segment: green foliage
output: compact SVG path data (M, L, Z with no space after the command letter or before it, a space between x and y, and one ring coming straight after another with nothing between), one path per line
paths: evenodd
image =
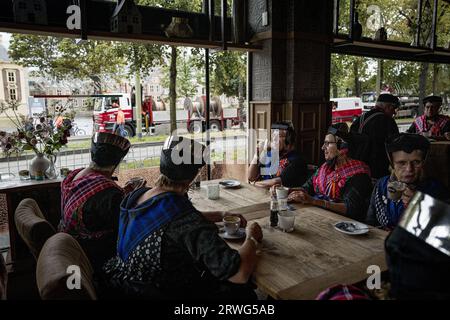
M150 72L151 68L162 63L164 54L163 47L159 45L116 42L114 45L114 49L118 57L120 57L127 61L128 67L128 76L134 76L138 72L141 74L145 74Z
M147 6L162 7L162 8L179 10L195 12L202 12L202 0L136 0L136 4Z
M177 61L177 76L176 80L177 84L177 96L184 97L188 97L193 98L197 92L196 88L198 85L197 80L197 75L199 71L193 61L194 59L191 50L184 48L178 48ZM162 65L162 74L163 76L161 80L164 87L168 88L170 84L170 62L168 61ZM165 60L169 60L168 58Z
M39 69L41 75L46 75L60 79L90 79L99 85L103 76L112 76L116 78L120 78L120 72L125 64L125 61L119 56L116 53L111 42L105 41L95 41L91 40L77 44L73 39L29 35L13 34L11 38L9 52L12 59L20 65L27 67L34 67Z
M245 90L242 89L246 87L246 73L247 55L239 52L222 51L214 54L211 59L212 73L211 85L214 95L219 95L224 94L227 96L245 96Z
M389 40L399 41L414 45L417 26L418 9L416 0L358 0L356 4L356 10L359 14L359 21L363 28L363 37L374 38L376 30L375 25L386 28ZM389 60L383 60L383 71L382 86L387 85L395 89L397 94L407 94L418 95L420 91L431 93L450 95L450 65L433 65L428 68L428 72L423 75L425 81L419 81L423 67L422 63ZM346 95L346 87L355 92L356 83L360 82L361 92L368 91L376 91L377 59L340 55L333 55L331 67L331 96L341 97ZM450 45L450 4L439 0L438 4L437 45L446 48ZM424 46L430 44L431 19L433 0L424 0L420 40L420 45ZM341 9L339 23L341 35L348 33L350 4L350 0L340 0ZM379 17L373 10L373 6L377 6L381 9ZM419 83L424 87L420 90Z

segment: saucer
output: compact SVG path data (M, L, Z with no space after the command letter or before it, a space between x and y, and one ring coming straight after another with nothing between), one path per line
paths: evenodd
M241 239L245 237L246 235L245 228L239 228L239 230L233 235L229 235L227 232L226 233L224 228L220 228L219 231L219 236L223 238L224 239Z
M354 221L341 221L335 224L334 223L334 227L337 231L350 235L359 235L368 233L369 229L369 227L365 224Z
M222 180L224 181L220 181L219 184L226 188L236 188L240 186L241 185L240 181L236 180Z

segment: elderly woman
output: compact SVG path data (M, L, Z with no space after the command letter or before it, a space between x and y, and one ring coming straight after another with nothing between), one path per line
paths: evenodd
M347 150L344 146L344 141L335 135L336 129L330 128L329 132L326 136L322 148L326 161L307 182L303 185L299 191L294 191L289 194L288 200L321 207L349 217L358 220L364 220L365 218L372 187L370 176L370 169L366 164L360 161L351 159L347 156Z
M441 97L437 96L429 96L423 99L424 109L424 115L417 117L414 122L407 131L409 133L416 133L439 140L450 140L450 118L447 116L439 114L440 109L443 101Z
M166 141L161 154L160 170L161 174L153 189L143 188L128 195L122 203L117 250L117 256L104 265L105 282L110 285L111 290L115 289L129 297L210 299L219 298L255 298L253 290L246 284L256 265L256 247L262 239L262 231L258 224L254 223L247 228L247 236L239 250L231 249L219 235L216 225L194 208L187 196L188 188L204 164L203 158L204 146L187 138L171 137Z
M424 172L424 166L430 143L427 138L416 134L402 133L392 137L386 144L386 148L391 164L393 170L391 175L380 179L376 185L373 191L367 217L367 223L390 230L394 228L398 223L403 212L416 190L420 191L440 200L447 200L449 197L449 193L445 186L437 180L425 177ZM389 195L388 188L393 194L394 182L401 187L395 187L400 190L404 189L398 200Z
M120 210L120 204L124 197L126 191L120 187L112 180L112 176L117 166L127 153L130 147L130 142L126 139L119 136L107 133L97 133L92 137L91 154L91 163L89 167L75 170L68 175L62 183L61 189L62 195L62 216L59 226L59 231L68 233L77 239L85 251L96 270L100 269L104 262L114 256ZM132 185L128 183L125 189L129 189Z

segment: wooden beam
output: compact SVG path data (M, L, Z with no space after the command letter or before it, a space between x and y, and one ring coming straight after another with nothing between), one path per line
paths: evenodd
M214 41L193 39L169 38L162 36L146 34L125 34L97 31L91 31L87 33L88 38L94 40L117 41L166 45L173 45L191 47L207 48L214 49L221 48L223 45L222 41ZM62 37L67 37L76 39L80 37L80 33L77 31L72 31L65 28L44 26L32 25L20 25L13 23L0 22L0 32L17 33ZM257 44L236 44L228 41L226 47L234 51L242 51L246 52L251 51L258 51L262 50L262 46Z

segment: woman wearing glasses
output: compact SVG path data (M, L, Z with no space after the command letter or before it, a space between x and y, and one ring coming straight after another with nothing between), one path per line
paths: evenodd
M367 222L372 225L381 227L388 230L392 229L397 225L404 210L408 205L416 190L420 191L440 200L447 200L449 197L449 192L440 182L434 179L429 179L424 176L424 166L430 143L427 138L416 134L403 133L394 136L387 142L386 148L392 169L392 174L380 179L377 183L372 194L371 200L367 216Z
M334 134L337 129L332 127L326 136L322 148L326 161L300 189L289 194L288 200L305 204L309 204L321 207L352 218L358 220L365 220L369 200L372 189L372 185L370 177L370 169L364 162L352 159L347 156L348 151L343 140ZM289 171L282 174L288 175Z

